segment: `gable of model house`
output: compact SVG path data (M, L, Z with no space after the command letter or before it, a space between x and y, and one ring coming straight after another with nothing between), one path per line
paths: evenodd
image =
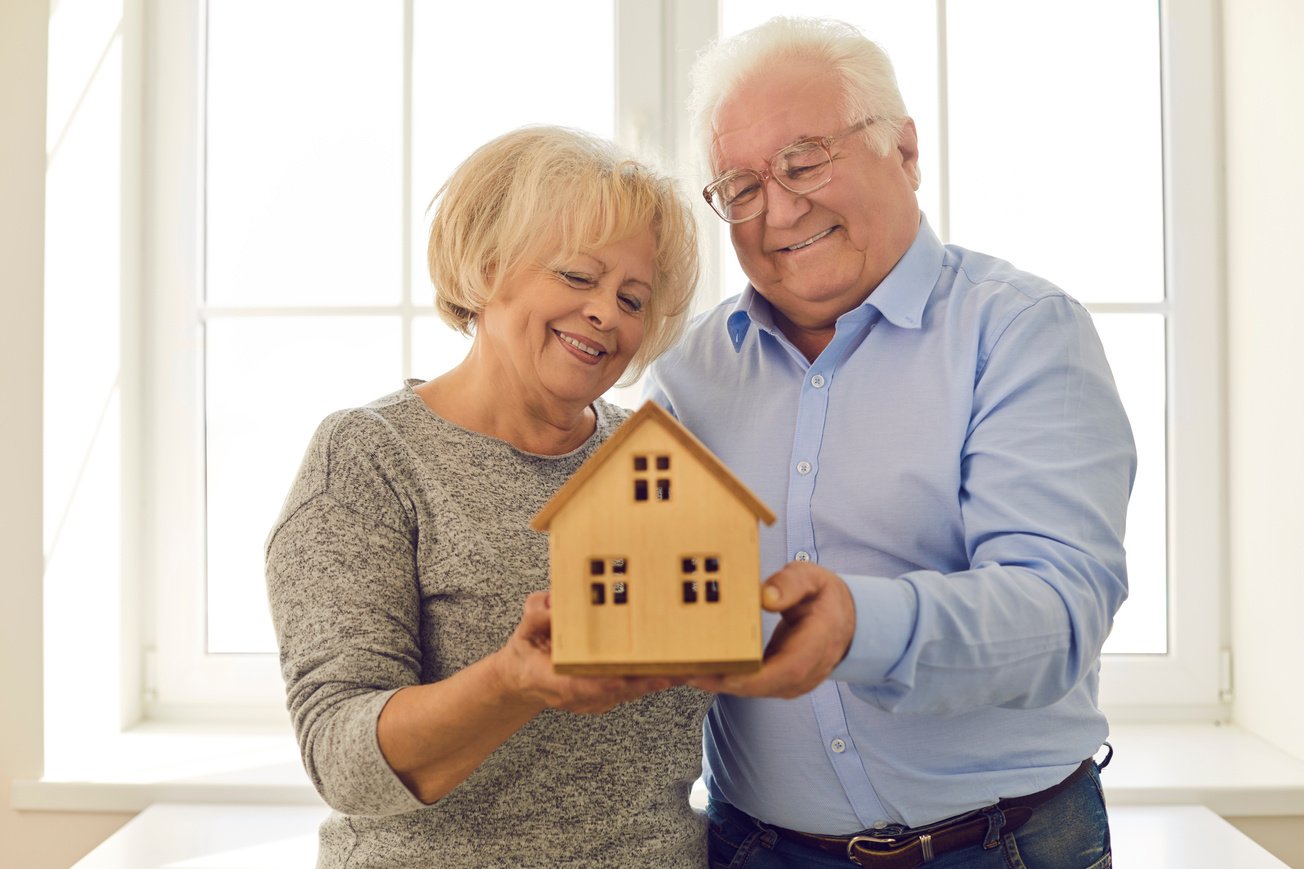
M740 671L760 666L759 553L758 520L773 523L774 515L703 445L657 404L648 403L626 421L536 516L531 527L549 533L553 625L552 644L554 666L562 673L675 673Z

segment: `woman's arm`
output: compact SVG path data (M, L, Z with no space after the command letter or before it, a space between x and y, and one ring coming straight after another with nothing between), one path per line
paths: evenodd
M390 431L367 413L349 412L329 417L315 436L267 549L268 591L287 689L287 702L308 774L326 803L345 814L384 816L411 811L440 798L462 782L499 746L546 707L596 713L670 684L668 680L589 679L558 677L552 672L549 646L550 616L545 593L530 594L521 620L502 648L435 681L423 684L430 630L446 631L440 642L454 643L457 625L423 626L416 563L416 515L403 486L412 471L404 465L409 449L392 443Z
M602 713L623 702L670 687L675 682L665 678L587 678L558 676L552 672L549 645L550 612L547 593L537 592L527 597L522 618L506 646L447 678L433 683L405 687L394 694L380 713L376 735L386 761L412 793L426 805L435 802L459 785L498 747L546 707L582 713Z

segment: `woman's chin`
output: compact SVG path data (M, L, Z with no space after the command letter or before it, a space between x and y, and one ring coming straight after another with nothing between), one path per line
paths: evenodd
M560 404L568 406L587 406L607 392L615 383L618 378L604 378L600 381L590 380L584 383L565 383L557 384L549 391L554 399Z

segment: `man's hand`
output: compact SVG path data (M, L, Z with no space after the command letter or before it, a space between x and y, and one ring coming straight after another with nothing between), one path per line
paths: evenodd
M782 613L782 619L767 645L763 666L758 672L746 675L695 677L688 683L704 690L746 696L793 698L811 691L822 682L845 656L854 634L856 619L853 599L847 586L839 576L824 568L807 562L791 562L762 584L762 605L768 611Z

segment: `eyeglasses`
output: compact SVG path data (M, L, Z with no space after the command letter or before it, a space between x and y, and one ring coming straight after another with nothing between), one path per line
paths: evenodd
M728 223L735 224L753 219L767 210L765 184L772 178L788 191L799 195L811 193L827 185L833 178L832 155L829 149L833 143L872 124L877 118L871 117L831 136L806 138L785 147L770 160L768 170L734 170L723 174L703 189L703 196L717 214Z

